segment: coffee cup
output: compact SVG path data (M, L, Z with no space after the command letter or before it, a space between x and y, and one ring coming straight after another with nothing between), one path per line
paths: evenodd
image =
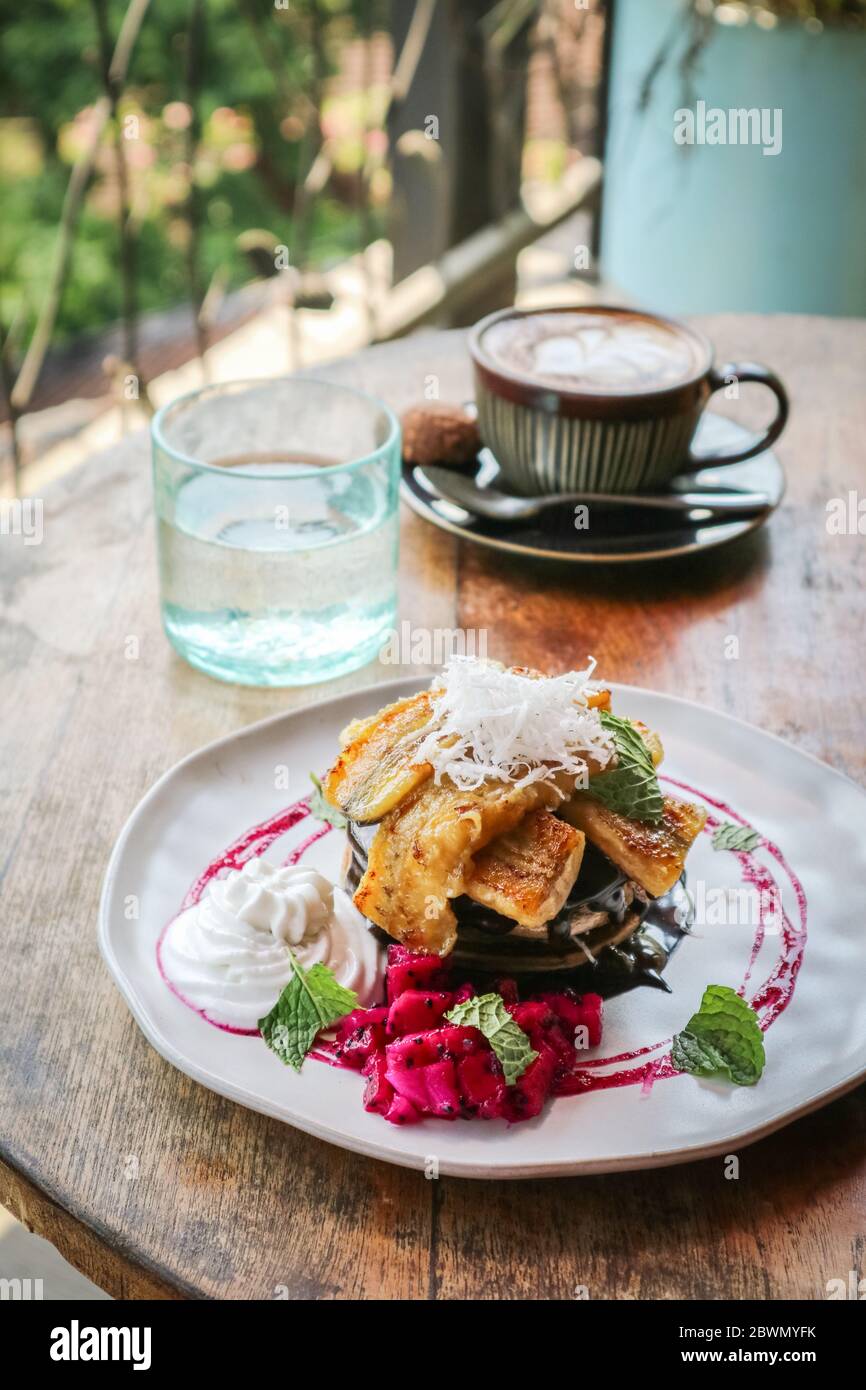
M659 488L677 474L742 461L769 447L780 435L788 417L788 398L783 384L769 368L753 362L715 364L712 343L689 324L646 312L610 306L560 307L549 309L505 309L485 317L471 330L469 341L481 438L497 458L505 485L524 495L576 492L626 493ZM691 447L700 418L713 392L755 381L769 388L776 397L776 414L768 427L739 446L712 453L698 453Z

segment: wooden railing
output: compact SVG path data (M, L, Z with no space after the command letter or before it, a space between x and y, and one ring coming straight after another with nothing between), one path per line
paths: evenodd
M384 99L373 117L366 101L363 121L366 152L356 180L362 262L373 237L371 130L387 140L395 194L388 232L396 247L398 281L385 297L368 295L369 339L393 337L427 322L468 322L481 311L509 298L517 254L547 229L597 198L602 168L591 155L574 163L542 202L521 200L521 166L529 60L547 54L569 129L573 128L566 77L560 69L556 25L567 16L571 43L580 39L580 25L599 22L605 0L574 8L569 0L433 0L386 6L378 0L362 0L354 6L356 33L367 52L389 9L394 25L395 57ZM107 135L111 137L117 195L117 238L122 310L119 353L112 370L116 378L135 377L139 404L149 409L148 383L142 364L135 230L132 223L122 102L151 0L130 0L118 32L112 33L107 0L91 0L101 91L95 94L87 140L71 170L57 233L55 250L29 340L23 344L21 321L1 324L0 377L5 393L16 491L24 461L18 423L33 408L68 278L84 200ZM307 271L312 210L335 176L332 153L319 121L326 78L325 45L326 11L313 2L300 14L311 54L309 85L303 93L287 84L262 5L253 0L238 0L273 86L273 119L277 127L302 99L307 108L298 182L293 191L291 273L282 278L290 306L302 307L311 293ZM207 0L189 0L182 97L192 114L185 135L186 161L191 172L183 214L188 225L185 266L195 353L205 361L215 312L224 291L219 275L206 285L200 263L201 193L194 172L202 134L201 88L209 14ZM258 247L258 272L275 276L281 269L267 248ZM289 332L296 337L302 330L297 312L289 312ZM434 212L439 221L435 236L426 235ZM431 122L448 126L448 135L428 129Z

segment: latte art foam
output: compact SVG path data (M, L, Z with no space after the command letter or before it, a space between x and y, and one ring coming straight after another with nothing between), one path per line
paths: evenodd
M699 344L675 327L634 313L598 313L577 310L552 313L541 312L501 319L488 328L482 338L482 347L496 365L562 390L607 393L664 389L688 380L701 370L703 363Z

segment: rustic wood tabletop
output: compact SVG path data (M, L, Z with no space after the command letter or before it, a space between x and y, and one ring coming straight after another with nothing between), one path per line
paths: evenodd
M68 476L45 496L43 543L2 535L2 911L3 967L0 982L0 1200L97 1283L117 1296L377 1298L572 1298L580 1285L594 1298L822 1298L827 1280L861 1266L866 1206L866 1087L742 1152L740 1181L727 1181L721 1159L655 1172L521 1183L438 1180L341 1151L207 1091L171 1067L146 1043L101 962L96 945L97 902L111 845L138 799L162 772L194 748L266 715L393 676L394 667L370 666L325 688L259 692L220 684L186 667L165 641L159 625L147 438L139 434ZM406 512L403 518L400 607L416 627L487 629L489 655L556 671L595 654L606 677L687 696L757 723L863 782L866 777L863 641L864 536L827 532L827 503L866 488L866 323L802 317L725 316L702 321L723 359L747 356L770 363L789 385L793 416L778 449L788 476L787 498L769 526L724 550L648 566L565 570L465 546ZM442 399L466 399L471 379L462 336L443 332L374 348L326 373L383 396L398 410L424 397L426 379L437 376ZM739 660L725 658L729 635L739 637Z

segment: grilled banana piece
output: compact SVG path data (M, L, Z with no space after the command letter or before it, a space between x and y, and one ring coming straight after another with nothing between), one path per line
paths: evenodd
M432 692L426 691L394 704L370 719L353 721L344 732L345 742L337 759L324 780L323 788L326 799L357 824L370 824L380 820L432 775L430 763L413 761L412 754L431 716Z
M600 689L587 692L587 704L590 709L602 709L609 710L611 703L611 693L609 689Z
M636 881L653 897L659 897L670 890L681 875L688 851L705 823L707 813L702 807L665 796L662 822L655 826L619 815L589 796L581 795L575 797L562 808L561 814L630 878Z
M547 811L537 810L526 815L513 830L497 838L474 858L474 866L464 890L470 898L528 928L540 928L558 913L565 902L578 874L585 846L585 835Z
M452 949L456 934L456 919L449 900L465 892L465 877L471 870L473 855L494 839L514 828L529 811L558 801L557 789L541 782L522 788L500 783L489 783L477 791L464 791L430 781L394 808L378 827L369 851L366 870L354 895L354 904L367 918L397 940L414 949L445 955Z
M664 754L663 746L659 735L640 721L634 720L632 723L641 736L650 754L654 766L658 766L662 762Z
M412 754L432 716L432 703L441 690L425 691L392 704L373 715L352 721L340 734L340 754L324 780L323 791L328 802L358 824L375 824L409 796L432 775L430 763L413 761ZM588 703L591 708L609 705L609 691L602 690L589 693Z

